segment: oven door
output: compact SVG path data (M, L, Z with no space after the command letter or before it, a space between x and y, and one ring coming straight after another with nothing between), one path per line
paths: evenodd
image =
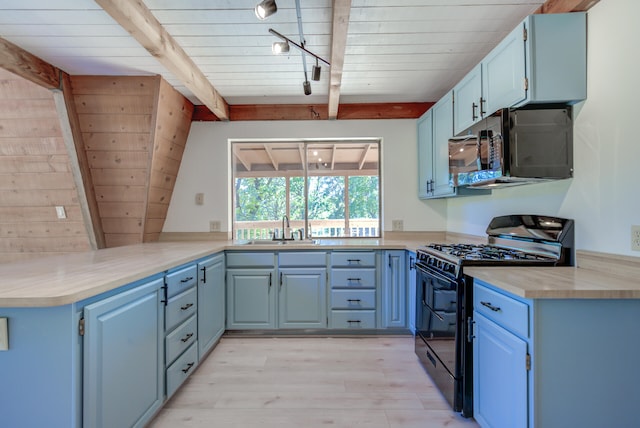
M459 294L462 290L461 282L447 277L420 263L416 263L416 345L415 350L426 370L455 411L462 411L462 350L461 311Z

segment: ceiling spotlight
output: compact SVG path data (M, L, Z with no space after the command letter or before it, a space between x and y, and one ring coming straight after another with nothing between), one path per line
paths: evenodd
M290 51L290 47L288 43L289 42L283 41L285 42L274 42L272 45L272 52L275 54L284 54L289 52Z
M309 95L312 93L311 88L310 82L307 79L303 84L304 93L305 95Z
M321 80L320 79L321 73L321 68L318 63L318 58L316 58L316 63L313 67L312 72L312 80L317 81Z
M263 20L273 14L277 12L277 6L275 0L262 0L255 8L255 13L259 20Z

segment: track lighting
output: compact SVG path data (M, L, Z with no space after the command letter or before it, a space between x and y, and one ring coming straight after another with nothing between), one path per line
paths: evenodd
M304 93L305 95L309 95L312 93L311 89L311 85L309 81L307 80L306 79L304 83L303 81L303 87Z
M262 0L255 8L255 13L259 20L263 20L277 12L277 6L275 0Z
M316 64L313 66L312 71L312 80L317 81L321 80L320 79L321 73L321 68L318 63L318 59L316 57Z
M277 55L280 54L284 54L289 52L290 51L290 47L288 43L289 42L283 41L285 42L274 42L272 45L272 52Z

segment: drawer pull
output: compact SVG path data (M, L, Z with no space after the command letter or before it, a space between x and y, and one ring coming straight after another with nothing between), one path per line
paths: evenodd
M193 277L187 277L185 278L180 281L181 283L185 283L190 281L194 279Z
M186 374L187 373L189 372L194 365L196 363L192 362L190 363L188 363L186 368L181 370L183 371L182 372Z
M347 323L351 324L352 323L360 323L363 321L359 320L347 320Z
M183 343L185 343L192 337L193 337L194 334L192 333L188 333L184 338L180 339Z
M185 305L180 308L180 309L184 311L185 310L187 310L193 306L195 305L193 303L189 303Z
M348 263L360 263L361 261L361 259L347 259Z
M501 308L492 305L491 302L482 301L479 303L484 306L495 312L497 312L501 310Z
M352 303L360 303L361 301L361 299L347 299L347 302Z
M347 281L350 282L360 282L361 280L361 278L347 278Z

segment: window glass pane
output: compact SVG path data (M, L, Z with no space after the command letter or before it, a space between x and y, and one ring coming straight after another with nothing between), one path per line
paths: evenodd
M285 177L257 177L253 178L235 178L235 201L234 205L236 229L236 237L242 239L269 238L271 230L281 224L280 220L285 212L285 193Z
M350 236L366 237L379 236L378 228L379 222L379 209L380 205L379 196L379 181L378 176L351 176L349 179L348 191L349 189L349 226Z
M309 177L309 199L308 218L309 226L314 237L340 237L345 236L345 226L344 177L326 176Z

